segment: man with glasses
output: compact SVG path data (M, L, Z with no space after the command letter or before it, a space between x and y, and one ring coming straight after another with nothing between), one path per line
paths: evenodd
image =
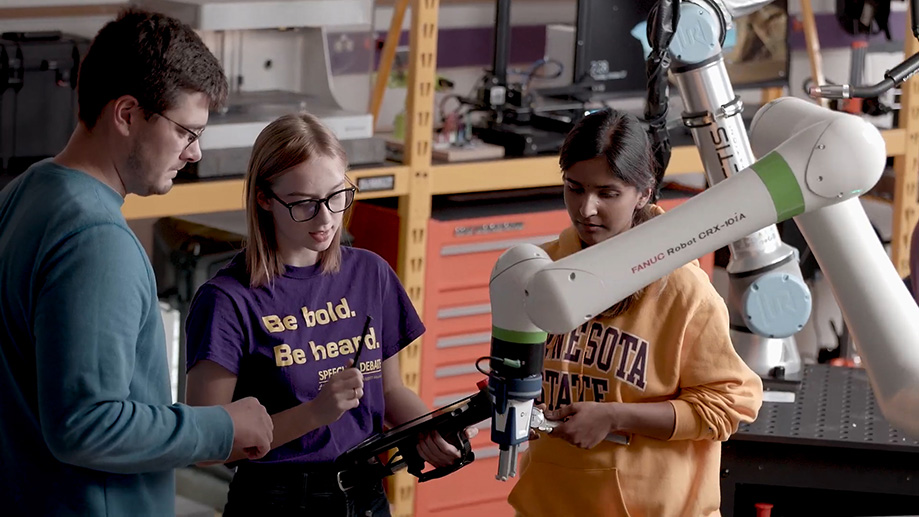
M167 193L179 168L202 157L197 141L212 110L225 101L228 85L219 63L189 26L158 14L129 9L100 30L82 64L78 81L79 123L66 147L54 158L37 163L0 191L0 456L5 515L170 515L175 513L174 468L200 462L223 461L233 453L257 459L266 453L273 436L272 423L264 408L253 397L222 406L194 407L172 403L164 335L153 272L145 252L120 211L126 194L146 195Z
M194 130L190 129L161 113L154 113L157 115L173 123L177 127L185 132L187 141L188 142L183 150L183 153L185 151L194 143L199 139L205 128L203 126Z

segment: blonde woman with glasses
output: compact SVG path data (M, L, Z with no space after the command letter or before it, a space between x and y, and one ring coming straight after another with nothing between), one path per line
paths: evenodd
M237 467L224 515L391 515L380 480L365 479L362 472L338 472L332 464L340 454L388 426L398 425L430 411L400 380L398 352L421 335L425 329L395 273L384 260L372 252L340 245L343 220L357 190L346 176L347 158L337 138L312 115L298 114L282 117L265 128L256 140L246 177L246 205L249 237L246 249L197 292L187 320L188 400L193 406L226 403L244 396L254 396L267 408L275 427L270 453L256 462L235 454L226 460ZM460 453L436 433L422 438L418 452L433 466L450 465Z

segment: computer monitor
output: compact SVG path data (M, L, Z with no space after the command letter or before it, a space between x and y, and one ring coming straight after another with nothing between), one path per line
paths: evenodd
M645 67L647 53L643 44L645 22L656 0L579 0L577 7L576 38L572 86L585 88L593 92L623 96L642 94L646 89L647 81ZM635 30L643 32L639 38L634 37Z
M647 40L647 18L656 0L578 0L575 52L570 86L552 88L543 93L553 96L562 95L580 97L598 94L609 97L643 97L646 90L646 58L650 50ZM779 0L751 14L735 19L731 30L726 35L723 55L728 72L735 89L787 85L789 62L787 0Z

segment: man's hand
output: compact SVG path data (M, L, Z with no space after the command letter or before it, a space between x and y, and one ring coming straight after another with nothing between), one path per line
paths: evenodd
M461 455L459 450L454 446L448 442L436 431L432 431L421 436L417 448L418 452L425 461L438 468L452 465ZM474 427L466 427L465 432L467 439L471 439L478 434L478 429Z
M223 406L229 414L233 422L234 428L234 437L233 446L230 458L239 458L243 457L253 460L261 458L269 451L273 436L273 423L265 408L253 397L247 397Z
M604 440L611 431L615 420L612 409L615 403L577 402L560 408L554 411L548 411L544 414L548 420L564 421L552 431L551 436L559 437L580 448L591 449Z
M346 411L358 407L360 399L363 395L363 377L359 369L351 367L353 363L350 359L348 367L332 376L328 382L322 387L317 397L310 402L312 409L315 413L318 421L322 425L328 425L338 420Z

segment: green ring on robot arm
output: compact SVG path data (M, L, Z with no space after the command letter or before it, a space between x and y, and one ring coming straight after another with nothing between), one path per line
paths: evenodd
M492 331L492 336L503 341L507 342L525 344L535 344L544 343L547 339L548 334L545 332L537 332L517 331L505 329L493 326Z
M804 212L805 208L804 198L798 180L783 157L776 152L771 152L760 160L751 165L767 189L776 208L777 221L782 221L791 218Z

